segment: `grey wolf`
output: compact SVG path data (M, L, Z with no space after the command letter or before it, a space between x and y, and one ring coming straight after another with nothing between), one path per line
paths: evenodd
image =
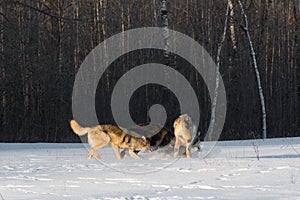
M112 125L99 125L92 127L81 127L75 120L71 120L70 125L72 129L77 135L82 136L88 133L88 143L92 146L87 158L90 159L94 156L99 157L97 150L105 146L109 143L113 149L115 154L118 159L122 159L125 155L125 151L128 151L130 156L135 159L140 159L136 152L137 151L145 150L146 151L152 152L153 150L148 143L145 137L139 137L131 135L127 129L122 128ZM124 149L120 155L119 149Z
M195 132L195 126L193 126L191 117L186 114L182 114L184 115L181 115L175 120L173 125L174 129L175 140L174 153L174 157L177 157L179 152L179 148L183 145L186 149L186 157L189 158L191 157L190 151L192 136L193 132Z

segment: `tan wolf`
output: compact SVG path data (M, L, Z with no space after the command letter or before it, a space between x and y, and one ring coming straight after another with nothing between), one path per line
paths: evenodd
M183 145L186 149L186 157L189 158L190 158L190 149L192 137L191 132L194 132L195 126L193 126L191 117L186 114L182 114L184 115L181 115L175 120L173 125L174 129L174 134L176 139L174 149L174 157L177 157L179 152L179 148Z
M71 120L70 125L72 129L77 135L82 136L88 133L88 143L90 144L91 148L87 158L90 159L94 156L99 157L97 150L110 143L114 151L114 152L118 159L122 159L125 155L125 151L128 151L130 156L135 159L140 159L140 157L134 152L143 150L147 151L152 152L153 150L149 145L145 137L139 137L131 135L127 129L122 128L112 125L100 125L92 127L81 127L75 120ZM119 149L124 149L120 155Z

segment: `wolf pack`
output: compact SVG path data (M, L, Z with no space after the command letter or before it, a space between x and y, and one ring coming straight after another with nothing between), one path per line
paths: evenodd
M193 123L191 117L187 114L182 114L173 122L173 130L169 130L166 128L161 128L155 125L140 125L129 129L109 124L93 126L94 127L83 127L74 120L69 121L72 131L79 136L87 135L88 142L91 148L87 156L88 160L93 157L100 158L98 151L101 148L107 145L111 146L117 158L122 159L127 153L134 159L140 159L139 153L140 151L149 152L155 151L167 145L172 146L173 154L174 158L178 157L182 151L180 149L184 148L183 153L184 157L191 158L191 148L193 148L195 152L200 150L200 132L197 132L196 127Z

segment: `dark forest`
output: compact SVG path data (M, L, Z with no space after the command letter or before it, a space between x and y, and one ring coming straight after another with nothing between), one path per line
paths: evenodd
M90 51L106 39L120 32L141 27L163 27L159 0L129 0L111 1L103 0L0 0L0 135L0 142L80 142L79 138L70 129L69 122L72 118L72 93L75 76L83 61ZM267 138L300 136L300 0L275 1L243 0L244 9L249 21L249 32L251 36L261 80L265 100L267 119ZM259 95L252 57L244 25L245 21L237 1L232 0L229 9L227 32L220 55L220 73L224 82L227 98L227 113L224 127L220 139L224 140L255 139L262 138L262 114ZM199 130L206 133L211 115L210 107L211 102L204 82L199 74L188 71L189 63L172 54L167 62L162 51L150 49L143 50L131 52L113 62L100 81L97 91L97 103L96 107L99 123L114 123L109 105L110 98L113 87L124 72L133 67L147 62L167 63L184 75L192 84L200 103L201 119ZM202 45L215 61L222 36L226 14L227 1L214 1L208 0L196 1L182 0L172 1L167 1L169 28L188 35ZM175 97L168 89L155 85L148 85L138 89L134 94L130 103L132 118L138 123L147 123L147 111L150 106L157 103L163 105L168 113L167 127L171 128L172 122L180 113Z

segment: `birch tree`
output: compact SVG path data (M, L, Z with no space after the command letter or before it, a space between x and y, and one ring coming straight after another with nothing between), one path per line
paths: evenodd
M240 4L241 11L245 21L245 25L243 28L247 36L248 41L251 54L253 61L253 66L254 68L257 81L260 99L262 114L262 138L265 139L267 138L267 127L266 122L267 118L265 106L265 101L262 87L261 82L260 74L258 68L257 64L256 57L253 45L249 31L249 25L247 16L244 10L242 2L239 0L238 0L239 6Z

